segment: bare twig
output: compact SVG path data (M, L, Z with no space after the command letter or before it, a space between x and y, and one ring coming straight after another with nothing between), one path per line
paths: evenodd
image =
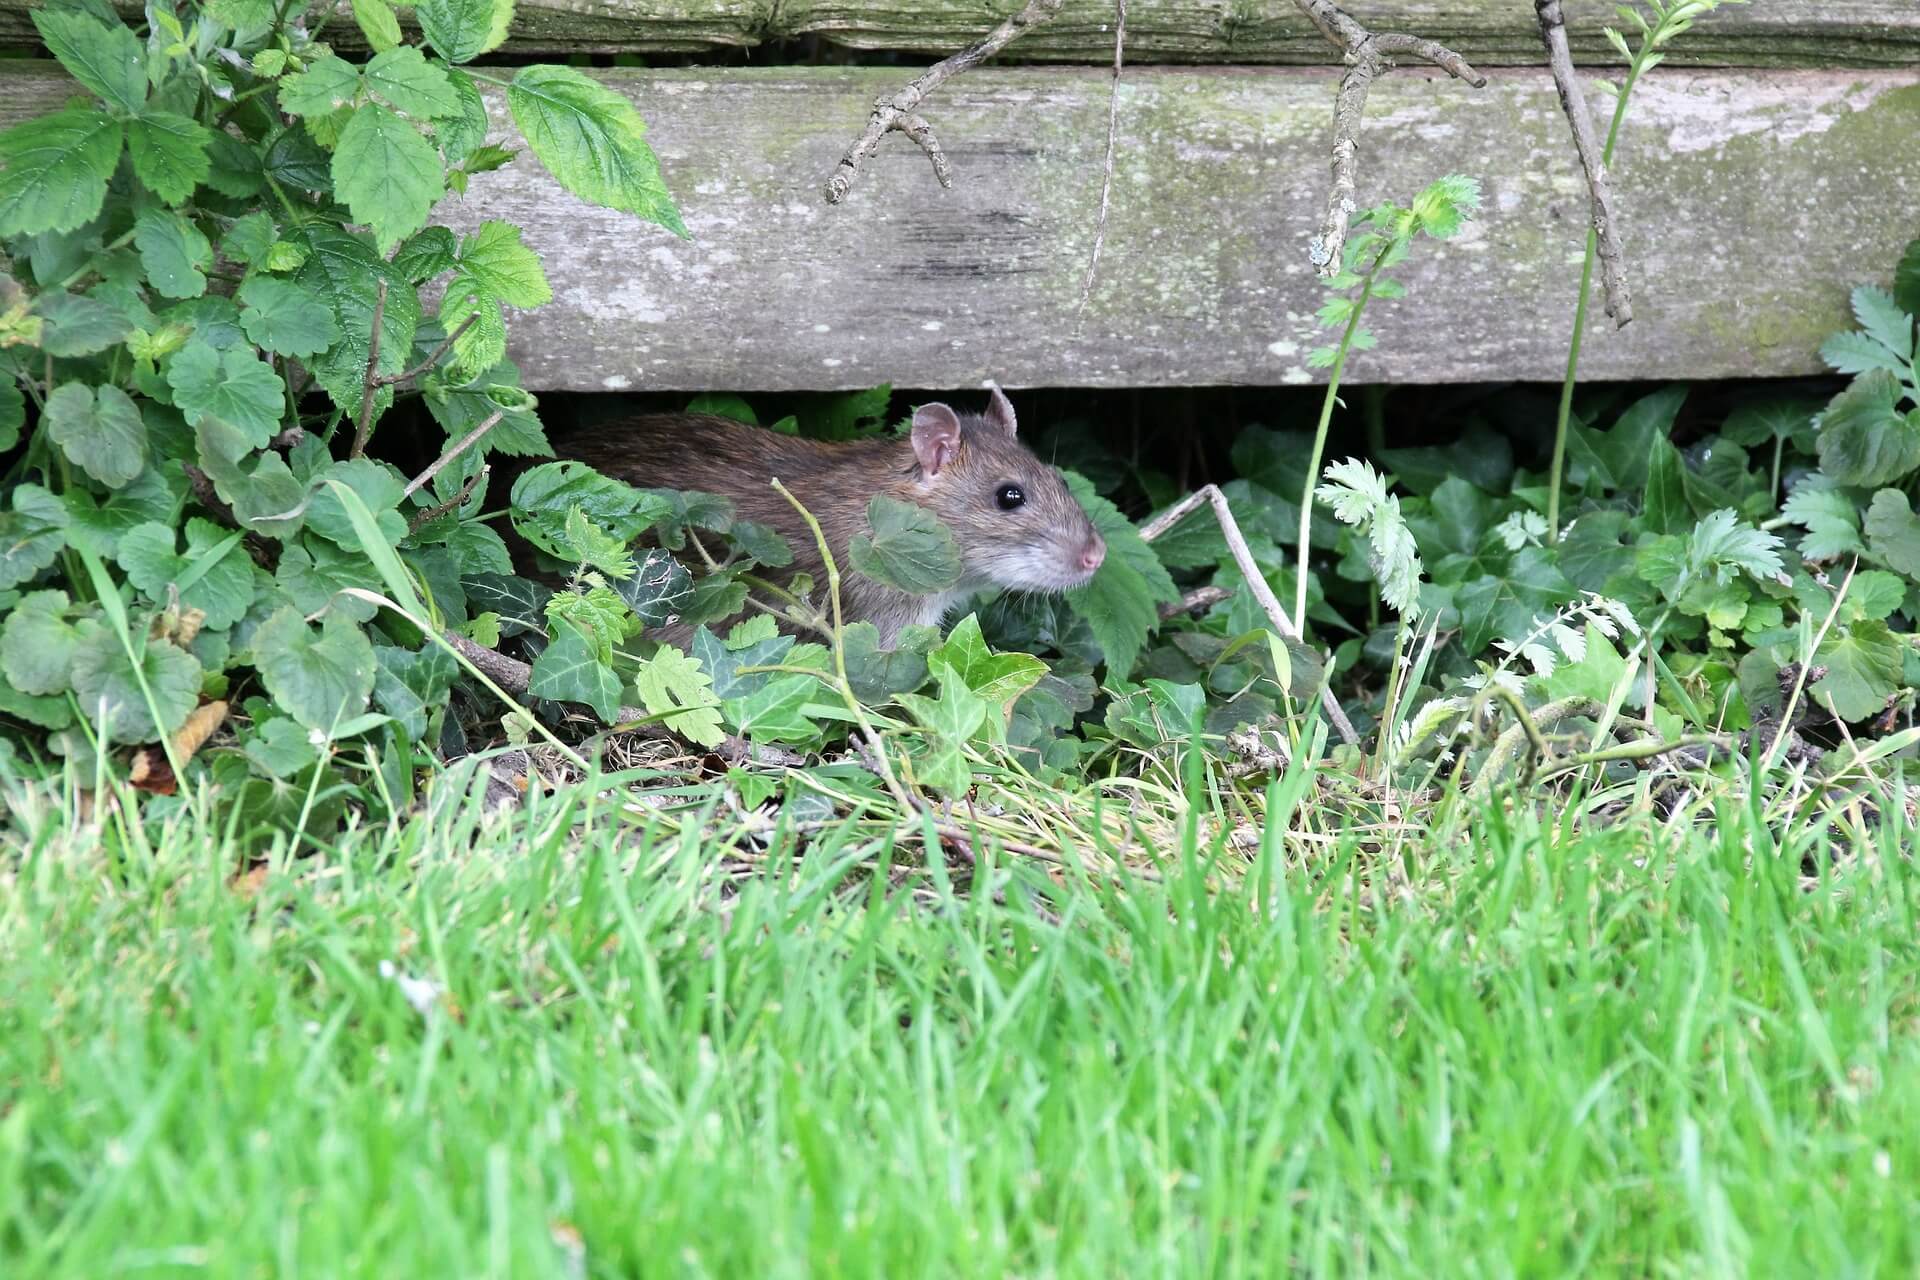
M430 482L438 473L490 431L504 418L505 409L493 413L452 446L410 482L403 491L403 497L410 496Z
M1210 585L1196 588L1186 593L1180 600L1161 604L1158 609L1160 618L1164 621L1189 613L1196 613L1232 597L1234 593L1229 589Z
M376 300L370 328L370 349L363 381L362 398L349 457L355 459L362 457L371 432L373 408L378 384L377 369L381 348L385 306L388 294L388 283L383 276L377 283Z
M477 312L464 321L425 359L413 368L391 375L378 375L373 379L376 386L392 385L410 380L431 369L439 361L461 336L481 318Z
M1300 630L1277 599L1255 561L1224 496L1217 486L1208 484L1190 494L1140 531L1142 539L1149 542L1161 536L1204 503L1210 504L1235 561L1254 596L1282 636L1297 642L1303 641ZM1321 686L1321 701L1331 721L1348 745L1358 744L1358 736L1328 683Z
M1431 63L1478 89L1488 82L1459 55L1432 40L1399 33L1373 34L1330 0L1294 0L1328 41L1344 51L1347 68L1336 98L1332 160L1333 182L1321 230L1309 247L1309 257L1323 276L1338 273L1350 218L1355 209L1356 157L1361 121L1370 84L1384 71L1393 67L1395 56L1405 55Z
M1536 12L1560 102L1568 119L1590 194L1591 223L1596 236L1606 302L1605 311L1621 328L1632 320L1631 299L1625 273L1624 252L1619 239L1610 184L1602 148L1577 81L1566 34L1561 0L1535 0Z
M829 204L841 203L851 188L862 164L875 153L886 133L896 130L904 133L924 150L932 163L937 180L944 189L952 186L951 169L928 122L915 113L920 103L949 78L966 71L993 56L1029 28L1053 18L1065 0L1029 0L1025 7L998 25L979 42L939 62L891 94L876 98L865 130L852 142L824 190Z
M463 657L502 689L516 696L527 695L531 673L528 665L484 647L456 631L442 631L442 638ZM802 758L777 748L756 746L736 737L728 736L715 751L730 763L748 762L792 766L803 763ZM616 722L646 721L631 726L631 731L646 736L680 743L680 739L666 725L649 722L652 714L639 708L621 707Z
M1100 201L1087 271L1075 315L1076 330L1080 324L1089 303L1103 249L1114 177L1120 80L1122 72L1126 17L1126 0L1116 0L1116 22L1113 69Z
M410 536L429 522L454 510L464 504L481 481L488 475L490 468L483 465L481 469L465 481L451 498L416 513L410 520L408 532Z

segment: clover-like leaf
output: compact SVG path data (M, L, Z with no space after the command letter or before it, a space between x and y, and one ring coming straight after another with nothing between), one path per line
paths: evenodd
M254 663L275 703L308 728L328 733L366 711L374 682L376 664L372 645L359 625L339 611L329 611L317 631L294 607L281 607L254 630L251 644Z
M243 305L241 324L249 339L256 345L280 355L303 357L319 355L339 339L339 327L326 303L308 289L295 282L270 276L253 276L240 287L236 296Z
M43 420L50 436L70 461L112 490L128 484L145 469L147 458L147 432L135 402L116 386L107 385L96 388L72 381L57 388L47 401Z
M108 627L90 621L72 654L71 681L85 720L103 727L107 741L122 743L148 742L177 729L196 705L202 677L201 664L190 654L168 641L135 637L139 649L137 659Z
M197 338L172 359L166 375L176 403L189 424L199 424L204 418L214 417L240 430L254 448L264 448L278 430L285 403L285 388L272 370L249 351L236 349L219 351Z

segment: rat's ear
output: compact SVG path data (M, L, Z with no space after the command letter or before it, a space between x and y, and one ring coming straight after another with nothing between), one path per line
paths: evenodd
M912 419L911 442L920 465L928 475L936 475L957 456L961 441L961 423L955 411L944 403L933 403L916 408Z
M987 423L1002 430L1010 438L1017 435L1017 422L1015 412L1011 402L995 381L987 384L990 390L990 402L984 417Z

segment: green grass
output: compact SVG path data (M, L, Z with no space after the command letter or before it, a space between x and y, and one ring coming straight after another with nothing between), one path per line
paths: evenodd
M1573 839L1494 810L1386 852L1341 840L1233 854L1194 840L1167 855L1162 884L1051 880L1034 864L993 862L956 887L864 833L829 830L759 852L630 826L607 798L574 791L485 829L450 795L403 827L365 831L311 857L276 855L256 897L235 889L240 853L187 809L141 832L88 826L42 795L14 786L0 843L0 1275L345 1277L1138 1275L1909 1276L1920 1267L1920 968L1910 830L1767 832L1734 800L1704 814L1635 819ZM417 1013L381 962L445 985L453 1005Z

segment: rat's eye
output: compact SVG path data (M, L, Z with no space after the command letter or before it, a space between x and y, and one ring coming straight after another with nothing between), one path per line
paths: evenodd
M995 499L1000 509L1007 511L1015 510L1024 504L1026 499L1023 491L1019 486L1012 484L1004 484L996 490Z

